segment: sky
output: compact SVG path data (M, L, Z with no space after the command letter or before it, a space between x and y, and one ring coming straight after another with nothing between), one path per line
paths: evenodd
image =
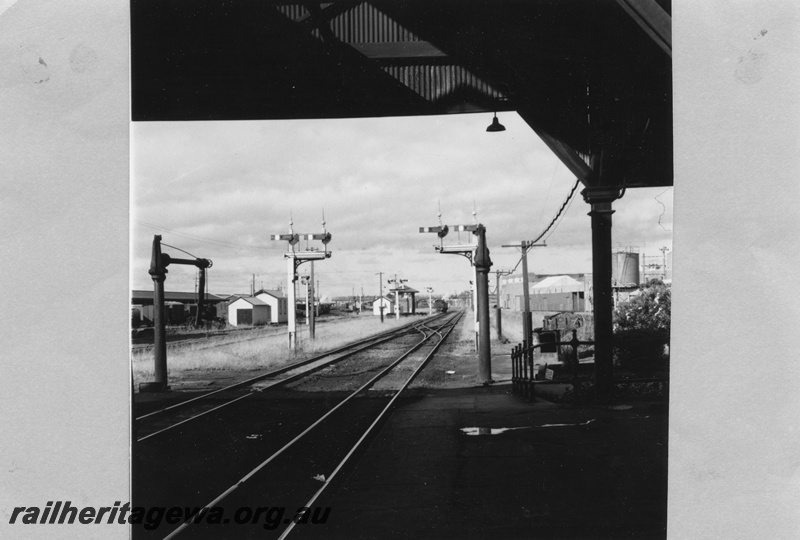
M136 122L131 124L131 288L151 289L153 285L148 272L153 235L162 234L163 251L175 257L212 259L213 267L207 272L208 292L223 295L249 292L254 273L256 288L274 289L287 284L286 242L269 240L271 235L288 233L291 218L295 233L319 233L324 225L331 234L331 258L314 264L321 297L377 294L380 279L407 279L407 285L421 291L431 286L438 295L469 290L473 271L466 257L435 252L436 234L419 234L419 227L441 223L449 225L484 223L494 271L518 269L519 250L501 246L536 239L558 213L576 179L515 112L498 114L506 132L486 133L493 116L485 113L418 117L319 120L207 122ZM646 255L661 255L660 248L672 249L672 188L629 189L614 205L613 240L615 248L634 246ZM529 251L529 272L552 274L591 272L591 226L579 188L546 240L547 246ZM194 267L171 265L165 284L166 291L194 291L197 271ZM474 242L468 233L449 232L444 245ZM297 269L300 276L310 273L308 262ZM308 247L323 248L319 241L310 241Z

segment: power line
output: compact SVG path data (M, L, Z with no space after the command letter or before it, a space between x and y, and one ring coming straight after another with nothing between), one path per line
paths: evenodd
M566 208L563 212L561 216L561 217L556 225L545 238L545 241L550 238L555 231L558 226L561 223L568 212L574 199L575 198L570 198Z
M165 231L178 236L182 236L191 239L204 243L232 249L247 249L270 250L274 250L274 246L264 246L248 245L206 238L178 231L138 220L134 220L137 224L160 231Z
M198 257L182 249L167 244L162 242L161 244L162 246L171 248L182 252L188 255L197 259Z
M562 204L555 217L551 221L547 227L537 238L530 242L531 244L535 244L543 237L544 237L553 226L561 215L567 205L571 200L581 180L577 179L569 194L565 200Z
M542 206L543 211L547 206L548 201L549 203L549 198L552 187L554 183L556 173L558 169L558 166L560 162L556 156L556 162L546 196L544 204ZM536 225L538 229L538 227L544 214L542 212L538 221Z

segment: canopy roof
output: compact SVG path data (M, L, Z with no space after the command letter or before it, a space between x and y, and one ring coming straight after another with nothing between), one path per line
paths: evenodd
M353 0L320 3L267 0L202 0L131 0L132 57L132 113L134 121L165 120L304 119L418 115L515 110L586 185L597 184L600 170L618 186L672 186L672 114L670 4L668 0Z

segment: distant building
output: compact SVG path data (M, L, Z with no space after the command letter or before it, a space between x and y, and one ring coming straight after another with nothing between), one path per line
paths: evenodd
M228 323L234 326L255 326L269 324L271 317L271 308L268 304L256 297L236 297L233 301L228 304Z
M166 320L167 324L182 324L196 315L198 296L196 292L183 292L165 291L164 296ZM134 326L141 324L151 324L154 319L153 305L154 301L154 290L131 290L131 296L132 314ZM216 309L215 316L222 318L226 317L224 309L226 298L209 293L205 295L205 304Z
M415 296L419 291L403 284L399 287L390 289L390 292L393 292L395 297L395 308L399 310L400 314L416 314L416 303Z
M379 316L381 313L381 308L383 308L384 317L394 312L394 304L392 300L386 297L381 297L374 300L372 304L373 314Z
M551 276L539 281L530 287L530 305L531 311L562 311L581 312L586 311L586 298L585 283L563 274L562 276Z
M563 311L586 312L593 310L593 287L592 274L567 274L551 275L528 273L529 298L531 311ZM519 274L501 278L501 288L498 302L500 308L518 311L523 311L524 304L523 275Z
M282 291L261 289L261 290L255 292L253 296L263 301L271 307L271 317L270 322L274 324L282 323L288 321L288 300Z

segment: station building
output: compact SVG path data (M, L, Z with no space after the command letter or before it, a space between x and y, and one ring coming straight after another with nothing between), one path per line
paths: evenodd
M402 283L399 287L391 289L391 292L394 292L395 299L394 303L401 314L416 314L416 295L419 291Z

